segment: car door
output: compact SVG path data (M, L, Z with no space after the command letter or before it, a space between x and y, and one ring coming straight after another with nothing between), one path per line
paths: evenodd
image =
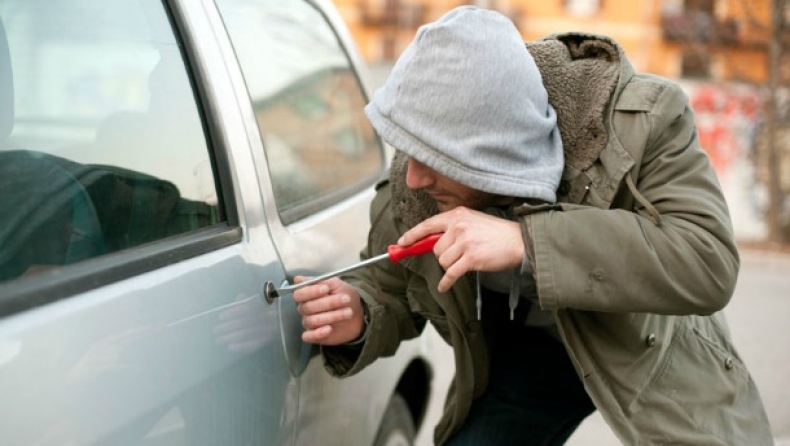
M237 96L240 104L250 102L244 111L250 127L249 134L267 208L267 219L276 246L288 276L321 274L359 261L358 252L365 246L369 227L368 210L376 182L384 177L386 163L383 144L363 113L367 98L364 87L364 68L339 17L328 1L294 0L214 0L239 64ZM430 336L403 343L396 356L380 359L359 374L339 381L328 374L316 347L299 342L303 328L290 293L279 296L284 335L291 366L300 377L296 444L341 445L410 440L379 431L384 426L399 426L396 421L384 419L392 400L408 399L412 419L421 421L424 406L441 407L440 389L435 391L430 381L436 366L428 357L435 342ZM430 423L423 431L429 437Z
M373 184L382 177L385 164L382 144L363 112L367 100L353 61L324 11L311 2L300 0L285 2L274 0L215 0L238 61L244 81L244 91L240 93L240 102L249 101L249 117L255 122L251 135L262 181L261 193L266 197L268 222L280 257L291 278L297 274L315 275L358 261L358 252L365 244L368 227L368 207L373 191ZM284 331L293 363L300 363L300 349L310 348L300 343L302 327L290 295L285 295L280 303L285 308Z
M280 324L281 306L265 301L263 283L282 281L285 275L268 231L255 164L224 62L228 56L213 37L212 19L198 2L162 2L158 0L0 0L0 120L0 372L0 436L4 445L204 445L292 444L298 387L296 378L289 371Z

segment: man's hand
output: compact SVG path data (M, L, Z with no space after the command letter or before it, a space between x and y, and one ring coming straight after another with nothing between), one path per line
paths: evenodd
M441 213L422 222L405 233L397 242L402 246L407 246L428 235L440 232L444 233L434 247L434 252L440 264L445 270L445 274L437 286L440 293L449 290L456 281L469 271L484 271L491 272L502 271L520 266L524 255L524 244L519 223L489 215L463 207L458 207L449 211Z
M304 287L294 291L293 298L298 304L298 311L302 316L302 323L305 329L302 338L304 342L323 345L337 345L352 341L360 337L364 328L364 312L359 295L354 288L341 280L336 278L331 278L316 284ZM295 278L296 284L308 278L300 276Z

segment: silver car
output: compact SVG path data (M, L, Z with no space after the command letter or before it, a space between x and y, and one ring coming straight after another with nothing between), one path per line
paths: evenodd
M317 348L301 342L302 325L291 295L274 291L296 275L316 275L352 264L367 241L368 207L375 183L385 174L388 152L363 115L366 73L341 21L328 0L0 0L0 444L7 446L58 445L410 445L417 438L430 438L432 413L438 415L450 371L436 360L447 350L430 331L353 378L338 380L327 375Z

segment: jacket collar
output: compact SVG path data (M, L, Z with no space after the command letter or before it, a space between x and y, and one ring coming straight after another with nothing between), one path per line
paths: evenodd
M557 112L559 129L563 142L566 166L581 171L588 169L599 157L609 141L609 128L612 99L620 81L626 82L634 73L621 48L608 37L584 33L554 34L533 43L527 43L527 48L537 64L549 96L549 101Z

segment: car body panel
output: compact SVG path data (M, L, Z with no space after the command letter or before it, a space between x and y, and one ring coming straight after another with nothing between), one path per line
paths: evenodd
M197 230L146 243L0 285L0 436L4 445L183 445L312 444L339 445L372 443L392 392L402 385L407 368L418 366L430 380L439 369L432 357L442 342L429 328L423 337L403 344L395 357L381 359L357 376L340 381L325 372L318 348L301 342L302 325L291 294L266 300L266 284L277 286L299 274L314 275L353 264L366 241L369 205L377 175L368 177L341 198L293 219L278 211L271 167L244 76L214 0L172 0L164 2L188 66L214 163L214 174L227 220ZM368 87L365 68L331 2L313 2L337 34L363 91ZM428 413L438 417L444 391L428 383L411 397L429 404ZM130 9L142 4L140 17L161 14L159 1L123 0ZM82 1L75 4L97 12L103 4ZM81 146L65 147L58 155L80 154ZM24 8L31 3L0 0L11 8ZM46 6L68 10L71 3L59 0ZM431 423L421 424L422 437L430 438ZM34 0L37 8L45 8L44 1Z
M255 266L243 260L243 249L237 246L213 252L73 298L17 315L0 325L0 339L18 345L18 353L0 366L2 393L4 444L33 444L59 434L83 444L120 444L121 439L137 445L156 440L155 424L171 411L179 413L180 436L170 429L170 444L190 444L195 435L216 440L213 444L226 444L233 426L208 430L209 423L220 414L253 421L263 437L275 444L289 444L288 437L278 442L276 433L285 431L278 408L293 406L297 385L285 366L279 322L279 308L267 305L261 297L260 277L267 275L265 265ZM215 335L216 327L240 310L260 318L259 347L252 353L237 351ZM239 405L238 395L265 397L271 412L260 411L260 404ZM256 379L238 380L246 373L256 373ZM233 278L226 281L215 281L216 277Z

